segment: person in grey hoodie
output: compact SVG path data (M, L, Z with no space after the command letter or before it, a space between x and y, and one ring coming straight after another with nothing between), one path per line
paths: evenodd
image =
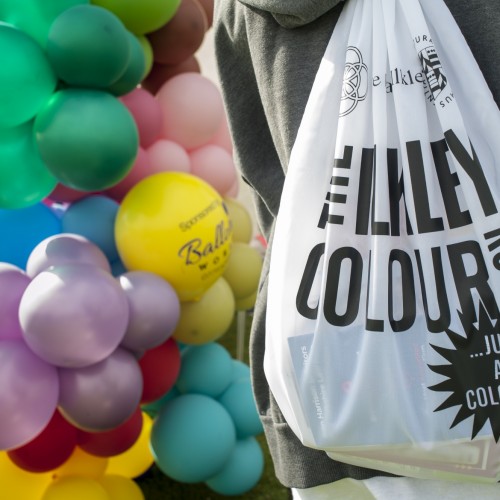
M234 147L234 159L244 181L250 185L255 196L255 206L261 232L272 248L273 225L280 206L280 198L291 151L318 67L344 4L344 0L215 0L214 25L215 48L220 81ZM254 393L278 478L285 486L304 491L319 486L337 482L345 478L364 480L388 475L381 472L347 465L328 458L326 454L303 446L288 426L268 386L263 369L265 335L273 335L265 329L269 250L263 268L250 339L250 355ZM500 100L500 0L445 0L470 47L498 104ZM393 485L395 478L384 478ZM500 495L500 489L493 493Z

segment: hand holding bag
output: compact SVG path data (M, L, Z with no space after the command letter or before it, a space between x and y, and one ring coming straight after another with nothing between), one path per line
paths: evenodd
M265 372L274 395L289 425L305 445L324 450L336 460L408 476L499 482L500 478L500 187L496 172L500 171L500 112L457 25L442 0L348 0L319 68L293 149L276 226L269 279Z

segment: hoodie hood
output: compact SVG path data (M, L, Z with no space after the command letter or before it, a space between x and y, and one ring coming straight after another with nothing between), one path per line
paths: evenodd
M240 0L240 2L248 6L257 8L264 11L271 13L280 24L287 28L294 28L302 26L313 21L345 0Z

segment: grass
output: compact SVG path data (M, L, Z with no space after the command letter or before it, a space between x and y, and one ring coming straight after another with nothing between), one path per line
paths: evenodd
M192 484L181 483L171 479L164 474L155 466L142 476L136 479L145 496L146 500L208 500L227 499L286 500L290 498L288 489L279 483L274 474L274 469L264 435L258 435L257 439L264 453L264 469L261 479L254 488L243 495L230 497L217 494L202 483ZM238 343L237 321L235 316L233 323L225 335L218 340L231 354L235 358L237 357ZM251 316L247 315L245 323L245 348L242 360L248 364L248 349L246 349L251 321Z

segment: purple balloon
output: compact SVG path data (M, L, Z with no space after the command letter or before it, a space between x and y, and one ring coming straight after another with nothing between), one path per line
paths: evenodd
M5 339L22 339L22 333L19 321L19 305L23 294L30 282L30 279L26 273L18 267L11 264L1 262L0 267L0 340Z
M129 323L124 337L121 344L122 346L135 351L147 350L158 346L167 340L173 333L180 317L180 304L178 296L172 286L163 278L150 272L140 271L132 271L119 276L119 282L128 299L130 312Z
M43 361L32 352L22 340L0 340L0 450L9 450L26 444L36 437L46 426L52 417L57 406L59 394L59 382L57 369Z
M38 244L32 251L28 259L26 267L28 276L33 277L53 266L67 264L75 264L79 263L92 265L100 268L110 273L111 268L106 256L98 246L82 236L76 234L65 233L52 236L47 238Z
M81 264L56 266L37 275L28 286L21 300L19 314L24 338L33 351L47 362L63 367L76 368L99 362L111 354L121 342L127 328L129 313L127 298L116 279L110 274L97 267Z
M87 367L76 369L63 368L59 370L60 376L60 391L59 408L67 420L77 427L90 432L97 432L111 430L124 423L137 409L142 395L143 383L142 374L138 363L133 355L125 350L119 348L103 361Z

